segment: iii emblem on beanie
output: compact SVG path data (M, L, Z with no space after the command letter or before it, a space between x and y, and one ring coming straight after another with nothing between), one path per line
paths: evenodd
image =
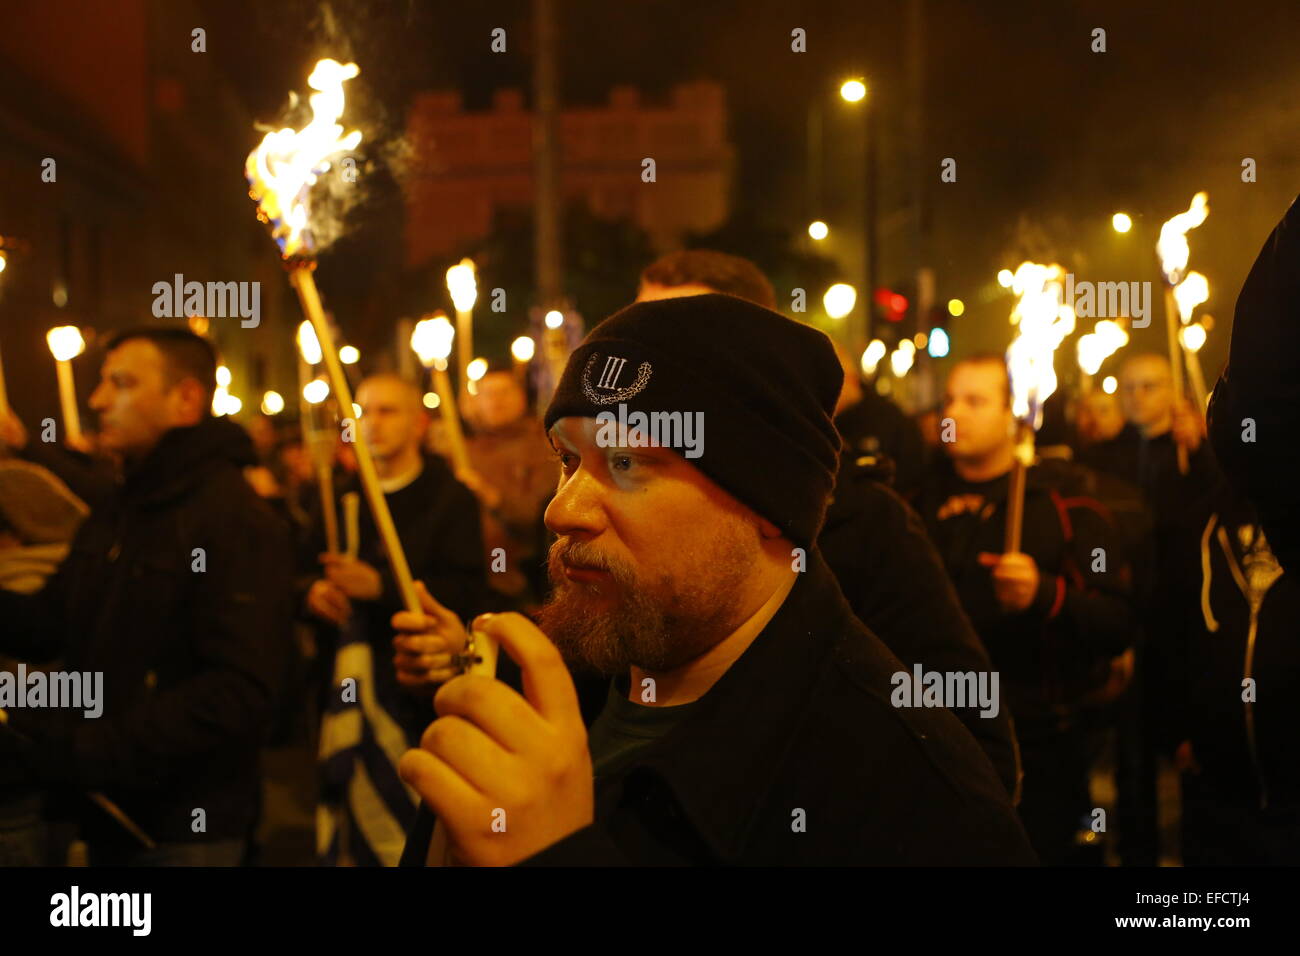
M708 420L708 446L684 452L684 456L730 494L776 525L791 541L810 544L819 531L834 484L841 442L831 419L844 375L829 339L822 332L750 302L730 295L712 294L643 302L624 308L596 326L570 357L544 419L548 430L559 418L617 416L620 421L674 421L679 428L684 418Z
M650 362L642 362L637 368L635 378L625 387L619 388L619 382L627 365L627 359L612 354L604 355L592 352L583 371L582 386L584 395L595 404L604 405L624 402L640 393L649 381L652 370ZM597 380L593 381L593 373L599 363L600 369Z

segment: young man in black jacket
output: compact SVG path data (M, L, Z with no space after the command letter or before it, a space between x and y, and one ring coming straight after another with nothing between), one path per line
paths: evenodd
M1041 860L1054 865L1070 862L1075 834L1088 822L1090 757L1084 711L1087 700L1108 682L1112 660L1133 644L1136 626L1129 598L1129 570L1118 535L1110 525L1090 473L1056 461L1030 467L1026 480L1021 551L1003 553L1010 475L1016 454L1006 366L999 355L962 360L950 372L943 411L951 439L942 445L952 463L939 461L916 504L954 581L960 600L1002 676L1015 717L1025 777L1020 813Z
M833 484L841 445L831 420L843 373L824 334L733 296L703 295L634 304L597 326L570 358L545 420L561 463L561 483L546 520L558 537L549 564L555 588L537 626L516 614L493 615L476 623L522 666L524 693L478 675L452 678L434 699L440 717L402 762L403 775L445 824L455 857L473 864L827 864L1005 864L1033 862L1033 854L993 768L964 727L941 706L895 706L901 663L854 616L814 543ZM613 676L606 708L587 733L566 661ZM394 626L454 651L459 635L432 601L426 615L398 614ZM406 859L423 861L429 849L427 825L409 840Z
M93 863L238 865L259 805L258 752L289 657L293 559L287 531L243 479L242 468L256 461L251 440L237 424L210 416L216 356L206 341L182 329L126 331L111 340L91 406L99 415L99 447L121 460L123 480L113 496L92 508L60 570L33 596L0 591L4 652L38 661L62 654L66 671L102 675L101 712L10 707L0 727L0 765L44 783L107 796L157 847L152 850L98 806L83 800L82 829Z
M327 864L396 865L417 809L397 774L397 762L434 717L431 701L436 685L405 681L394 665L390 620L403 603L369 507L361 511L354 554L328 554L317 508L312 554L313 579L306 589L305 610L325 625L319 630L321 655L328 669L321 732L322 790L317 812L318 858ZM443 604L465 619L490 607L477 501L441 458L423 453L422 444L428 422L417 388L395 375L376 375L363 381L355 394L362 413L358 424L369 446L411 570ZM340 494L359 493L356 481L339 485Z

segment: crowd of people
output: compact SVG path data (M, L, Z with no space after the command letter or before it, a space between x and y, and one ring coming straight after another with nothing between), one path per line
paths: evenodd
M358 387L359 421L423 604L409 611L362 492L352 448L342 437L323 450L259 417L251 427L210 414L218 360L210 342L181 328L128 329L109 341L90 407L98 415L93 451L40 440L16 415L0 415L0 669L103 675L103 713L0 705L0 865L65 863L74 837L93 865L235 865L253 860L262 800L259 752L271 742L304 733L317 751L316 856L322 865L421 865L433 859L439 823L458 863L1155 864L1162 858L1160 770L1175 768L1182 791L1178 851L1186 864L1300 863L1300 803L1293 743L1300 589L1281 568L1252 502L1220 473L1202 409L1175 398L1169 359L1141 352L1122 358L1117 393L1060 394L1024 477L1022 542L1009 551L1004 538L1019 450L1004 357L971 355L951 364L940 405L913 419L882 395L825 335L780 313L771 283L747 260L699 250L670 254L644 270L636 302L596 326L571 356L548 407L532 410L526 383L510 368L490 368L464 406L469 466L456 466L415 385L392 373L368 376ZM618 408L703 415L703 455L605 440L598 415ZM457 672L470 627L500 642L497 680ZM980 695L927 697L919 676L967 676ZM1117 800L1098 795L1102 772L1112 778ZM900 705L899 674L918 685Z

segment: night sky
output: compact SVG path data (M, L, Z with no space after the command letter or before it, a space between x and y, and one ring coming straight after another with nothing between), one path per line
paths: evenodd
M939 300L958 295L971 304L963 321L981 348L1001 345L1009 303L988 288L995 272L1030 255L1056 257L1083 275L1122 279L1156 278L1151 246L1160 222L1184 208L1196 189L1210 190L1212 215L1193 240L1193 259L1212 279L1211 312L1226 316L1252 257L1300 182L1295 145L1299 117L1293 37L1300 10L1289 2L1145 4L927 1L925 27L924 164L930 164L931 259L939 274ZM737 158L735 210L798 231L811 219L804 185L806 116L810 102L821 96L834 122L838 81L848 74L866 75L880 111L898 117L906 109L904 3L672 0L650 3L572 1L560 4L562 86L565 104L602 103L614 84L634 84L653 96L686 79L713 78L726 86ZM364 70L348 97L377 133L397 137L410 95L425 88L459 87L469 108L485 108L499 86L530 87L530 4L522 2L464 4L335 0L331 3L224 1L206 4L210 50L221 59L254 116L273 120L318 55L355 57ZM912 176L910 146L898 124L882 133L882 178ZM855 157L828 124L828 192L855 173ZM1119 208L1131 212L1138 226L1128 238L1109 232L1109 216ZM958 183L939 184L937 163L947 155L958 159ZM488 53L488 32L499 25L508 31L508 54ZM1259 183L1240 183L1240 160L1247 155L1260 161ZM808 31L808 53L791 54L788 35L798 25ZM1107 53L1090 52L1092 28L1107 30ZM1212 365L1222 359L1223 336L1212 338L1207 357Z

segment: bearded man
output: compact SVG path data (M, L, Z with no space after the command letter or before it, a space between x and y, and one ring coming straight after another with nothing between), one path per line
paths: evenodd
M815 544L834 482L841 443L831 421L843 374L826 335L740 298L713 294L635 303L597 326L571 357L544 420L560 466L559 488L544 518L558 538L548 560L554 591L535 624L516 614L484 615L473 623L520 666L522 692L479 675L450 678L434 697L438 716L399 768L429 809L408 840L404 863L426 860L433 813L443 822L453 856L466 863L495 865L834 864L1009 864L1034 862L1033 854L991 764L956 718L944 708L894 706L900 662L855 618ZM454 616L426 597L424 614L396 614L397 647L409 666L444 666L465 637ZM604 423L621 405L653 422L702 414L706 429L687 459L673 429L658 428L659 445ZM612 679L606 706L589 729L584 726L569 668L601 671Z

